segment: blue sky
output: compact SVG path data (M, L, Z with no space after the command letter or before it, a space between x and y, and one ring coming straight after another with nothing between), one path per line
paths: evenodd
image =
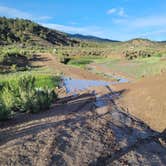
M154 40L166 40L166 0L46 0L0 0L0 16L3 16L15 18L16 17L30 19L50 28L59 30L71 33L78 33L88 35L92 35L118 40L128 40L132 38L142 37L147 38Z

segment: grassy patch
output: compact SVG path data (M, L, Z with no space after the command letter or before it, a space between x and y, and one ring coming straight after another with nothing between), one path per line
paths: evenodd
M133 77L140 78L142 76L153 75L161 72L162 69L166 69L166 61L160 61L162 60L158 57L152 57L150 58L139 58L135 60L131 61L114 61L107 63L107 65L111 70L121 72L126 74L130 76L135 76Z
M11 82L15 82L17 83L19 79L20 78L26 75L30 75L34 77L35 77L36 81L35 82L35 87L39 87L43 88L46 87L50 88L54 88L58 86L60 81L60 76L55 76L51 74L48 74L43 72L43 74L40 72L34 71L30 71L32 72L19 72L7 74L0 74L0 84L11 81Z
M69 61L68 65L79 67L83 68L87 65L93 62L92 60L84 59L74 59L70 61Z
M94 63L101 63L106 61L106 58L102 57L98 57L97 55L97 57L95 56L93 57L89 56L87 57L82 57L73 59L69 61L68 65L79 67L84 68L86 67L86 65L96 62Z

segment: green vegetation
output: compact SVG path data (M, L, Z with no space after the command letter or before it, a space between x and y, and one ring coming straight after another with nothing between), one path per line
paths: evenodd
M16 48L10 49L8 49L4 47L0 50L0 72L3 73L11 72L22 71L27 70L31 68L29 60L30 60L31 56L31 54L30 54L25 51L20 51L20 50Z
M81 59L74 59L70 61L69 61L68 65L70 65L83 68L87 65L93 62L94 61L83 58L79 58Z
M0 45L12 44L16 43L20 43L23 45L48 45L50 46L54 44L55 45L71 45L78 44L79 42L75 40L71 39L68 38L66 34L55 30L51 30L40 25L29 20L19 19L9 19L4 17L0 17Z
M107 60L108 59L103 57L97 56L84 56L86 57L82 57L78 58L79 57L71 59L68 63L68 65L79 67L83 68L87 67L85 66L92 63L97 63L106 62Z
M48 109L50 107L51 103L57 99L57 95L54 91L55 85L56 87L59 83L59 77L39 76L35 77L31 75L26 75L28 76L21 76L17 78L12 78L6 79L0 82L0 120L4 120L9 118L17 113L25 112L29 112L34 113Z
M163 70L166 70L166 61L161 61L163 60L159 57L151 57L149 58L140 58L130 61L125 60L121 61L120 58L118 61L118 59L113 61L109 61L106 65L112 70L110 71L121 72L127 74L127 75L132 77L139 78L143 76L153 75L159 73Z

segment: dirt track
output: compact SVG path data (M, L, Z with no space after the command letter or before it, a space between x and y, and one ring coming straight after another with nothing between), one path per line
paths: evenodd
M92 89L77 97L71 97L60 100L59 103L55 104L51 110L40 114L23 116L21 121L17 120L6 123L0 130L0 161L1 165L38 165L42 166L49 165L67 165L71 166L74 165L78 166L87 165L122 165L126 164L137 165L141 163L144 165L153 165L151 164L164 165L166 162L166 148L164 144L164 135L153 131L146 125L142 122L126 113L116 106L112 99L116 100L116 97L124 92L119 92L112 94L107 87L101 87L99 91L98 89ZM97 94L92 93L92 90L96 90Z
M127 92L122 87L113 92L109 87L94 87L82 92L77 96L70 96L61 98L58 102L54 104L50 110L39 114L27 115L23 115L5 123L1 124L0 133L0 165L25 165L40 166L53 165L63 166L102 165L166 165L166 134L157 132L152 130L143 122L124 111L116 102ZM70 68L70 70L65 66L58 63L52 59L45 62L39 62L43 65L48 65L71 76L78 78L102 79L92 74L82 70L77 73L75 68ZM50 54L47 58L53 58Z
M100 80L112 80L101 76L83 69L78 68L76 67L68 66L58 62L57 58L54 56L50 54L39 54L37 59L36 62L33 62L33 65L38 66L49 66L49 68L51 68L54 72L55 73L63 73L65 76L79 79L83 79Z

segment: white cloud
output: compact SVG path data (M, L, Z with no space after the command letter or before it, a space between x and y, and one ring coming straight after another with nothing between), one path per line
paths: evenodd
M148 31L144 33L141 34L141 36L145 37L149 36L158 35L166 34L166 30L161 29L161 30Z
M120 8L118 12L118 15L122 17L126 17L127 15L124 10L124 8Z
M107 12L107 14L112 15L110 14L115 14L121 17L126 17L127 15L125 12L124 8L111 8L113 9L109 9Z
M26 12L24 12L20 10L13 8L12 8L5 6L0 6L0 16L4 16L14 18L21 18L35 20L47 20L52 18L48 16L42 16L36 17Z
M132 21L132 25L136 27L146 27L161 26L165 26L166 24L166 16L148 16L150 17L138 18Z
M41 17L37 17L36 20L49 20L53 18L49 16L39 16Z
M107 12L107 14L111 14L116 13L117 9L115 8L111 8L113 9L109 9Z
M117 19L113 19L113 22L117 24L122 24L128 27L137 28L155 27L166 26L166 16L162 15L164 16L152 16L133 18Z
M16 17L21 18L19 17L27 19L31 19L32 15L28 14L30 13L23 12L13 8L11 8L4 6L0 6L0 15L10 17Z
M49 28L58 30L69 33L75 34L77 33L87 35L91 35L103 37L105 34L103 30L104 29L99 28L101 27L91 26L83 27L69 26L57 24L50 24L40 23L44 26Z

